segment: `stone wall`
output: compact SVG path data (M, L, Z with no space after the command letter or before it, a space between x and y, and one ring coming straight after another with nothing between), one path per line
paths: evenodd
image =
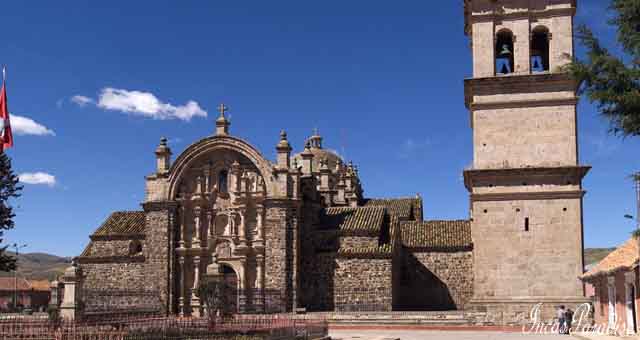
M168 207L156 206L145 206L146 216L146 226L145 230L146 238L143 247L143 253L146 259L146 268L145 286L147 290L156 291L159 293L163 312L168 311L169 297L169 280L170 252L169 247L170 213Z
M265 202L266 213L265 234L265 288L271 290L278 290L283 292L284 300L287 305L287 310L291 310L293 306L293 302L296 301L295 291L297 284L297 272L298 260L296 253L298 248L297 229L298 218L297 209L291 207L291 202L277 201L277 202Z
M379 237L363 236L339 236L339 246L341 249L364 248L378 247L379 242Z
M390 258L381 259L369 258L351 258L337 257L335 265L335 269L333 277L334 289L334 306L336 311L355 311L359 310L380 311L391 311L393 308L393 260Z
M398 299L396 305L398 310L461 310L473 294L473 255L471 251L443 252L416 250L407 250L403 256L402 271L399 285L401 289L397 289Z
M491 201L473 202L472 237L474 241L474 296L495 298L526 297L574 297L583 296L583 286L578 278L582 273L582 210L581 199L557 199L551 200ZM525 225L528 218L528 231Z

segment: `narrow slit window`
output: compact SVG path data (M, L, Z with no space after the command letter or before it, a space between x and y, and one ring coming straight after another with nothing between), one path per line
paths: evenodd
M529 230L529 219L530 218L526 217L524 223L524 229L527 233Z

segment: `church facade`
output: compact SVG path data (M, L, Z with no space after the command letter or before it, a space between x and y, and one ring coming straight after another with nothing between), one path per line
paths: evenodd
M467 310L487 313L503 324L527 316L532 304L576 304L585 301L578 277L582 274L582 179L589 168L579 164L577 145L576 85L560 68L573 52L573 18L576 7L575 0L465 0L466 33L472 40L473 77L465 81L465 96L473 131L473 166L464 171L465 184L470 193L470 219L449 221L424 219L422 197L372 199L365 197L357 167L323 147L323 138L316 132L304 142L300 152L295 154L284 131L274 138L276 160L269 160L247 141L233 136L222 104L214 133L192 144L175 159L164 138L155 150L156 170L146 178L146 192L141 211L115 212L90 237L91 241L77 260L84 276L81 291L87 312L146 310L197 317L205 308L195 293L200 282L218 274L238 290L234 307L240 312L291 311L302 308L311 311Z

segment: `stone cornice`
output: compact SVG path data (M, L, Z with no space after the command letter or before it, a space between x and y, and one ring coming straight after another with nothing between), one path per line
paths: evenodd
M562 199L581 199L587 191L581 190L575 190L573 191L548 191L526 192L497 193L477 194L471 194L471 202L490 201L504 201L527 200L539 200Z
M475 181L482 180L506 178L511 178L552 177L572 177L579 181L581 181L591 168L590 166L563 166L559 167L538 167L516 168L492 169L470 169L464 171L464 180L465 186L470 192L472 189Z
M154 201L150 202L145 202L141 204L145 212L159 211L163 211L167 210L169 211L173 211L177 208L178 204L176 201Z
M480 110L486 110L503 109L527 107L529 108L534 107L559 106L570 106L577 105L579 100L578 96L573 98L564 98L540 100L531 100L509 101L500 101L481 103L474 103L470 104L469 109L473 111Z
M548 92L555 87L559 91L570 91L575 93L577 88L576 82L570 78L568 74L563 72L555 73L541 73L513 74L479 78L468 78L464 80L465 107L470 108L479 103L473 103L473 97L477 95L505 94L514 93L529 93ZM565 98L562 100L573 100L575 98Z
M100 264L123 263L141 263L145 262L145 255L136 255L134 256L112 256L90 257L78 257L76 258L79 264Z
M574 0L572 3L572 7L560 8L555 8L540 10L532 10L516 11L508 13L502 13L495 11L477 14L472 13L470 0L465 0L464 9L465 20L464 24L465 28L465 34L470 35L472 32L472 27L473 23L482 22L487 22L503 20L512 20L530 18L530 19L555 17L562 16L575 16L576 12L576 5Z

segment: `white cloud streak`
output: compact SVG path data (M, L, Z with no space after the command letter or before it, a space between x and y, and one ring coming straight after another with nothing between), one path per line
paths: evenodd
M28 135L45 136L49 135L51 136L55 136L55 132L29 118L17 115L10 115L10 120L11 124L12 132L17 135Z
M56 180L55 176L47 173L41 172L36 172L34 173L23 173L18 175L19 181L26 184L37 185L45 185L51 187L56 186Z
M200 107L198 103L192 100L188 101L185 105L176 106L169 103L165 103L159 100L154 94L147 92L110 88L103 88L100 94L96 105L100 108L107 110L119 111L125 113L161 120L170 119L179 119L185 121L189 121L195 117L207 117L207 112ZM85 100L81 100L82 103L90 103ZM81 104L75 103L81 106Z
M71 97L70 101L76 104L81 107L83 107L94 102L93 99L85 96L79 95L73 95L75 96Z

